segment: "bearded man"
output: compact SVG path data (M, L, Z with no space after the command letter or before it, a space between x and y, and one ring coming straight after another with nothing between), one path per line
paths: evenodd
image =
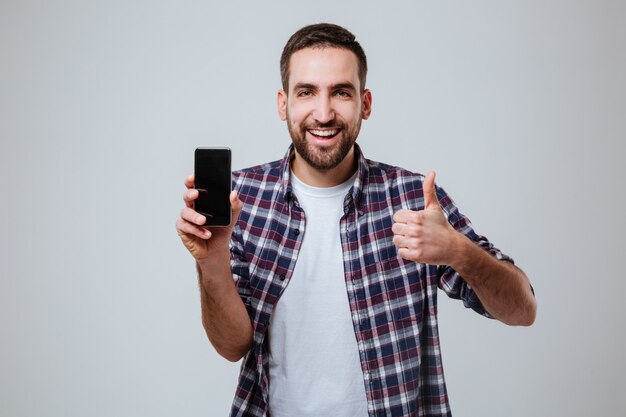
M193 176L186 178L185 207L176 223L179 236L196 260L200 283L203 326L216 351L230 361L243 360L231 416L313 417L436 416L451 416L443 373L437 323L437 289L479 313L511 325L531 325L535 320L536 304L532 288L525 274L486 238L477 233L443 189L435 185L434 171L425 176L365 158L356 142L362 121L368 119L372 110L372 94L366 86L367 63L364 51L350 31L332 24L315 24L300 29L285 44L280 63L282 86L277 98L279 116L286 122L292 141L283 159L233 173L232 221L229 227L203 227L206 218L192 209L199 192L193 188Z

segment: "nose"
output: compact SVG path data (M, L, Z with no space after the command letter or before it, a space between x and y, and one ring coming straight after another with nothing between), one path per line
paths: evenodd
M329 95L322 94L318 96L313 115L316 121L321 124L325 124L335 119L335 112L333 106L331 98Z

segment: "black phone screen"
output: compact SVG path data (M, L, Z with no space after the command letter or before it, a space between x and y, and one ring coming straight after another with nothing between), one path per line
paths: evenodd
M194 188L199 191L199 195L194 204L194 210L206 217L206 221L205 226L226 226L230 224L231 210L229 198L231 187L231 151L227 148L197 148L195 151L195 168L194 172L195 176Z

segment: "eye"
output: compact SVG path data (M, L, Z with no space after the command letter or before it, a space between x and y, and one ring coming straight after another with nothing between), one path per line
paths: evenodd
M309 90L302 90L297 93L298 98L299 97L307 97L312 95L312 92Z
M335 94L340 97L347 98L351 97L351 95L348 91L344 90L337 90Z

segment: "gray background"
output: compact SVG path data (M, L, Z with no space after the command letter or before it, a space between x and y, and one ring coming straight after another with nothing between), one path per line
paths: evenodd
M290 34L305 24L322 21L338 22L356 33L371 62L368 84L373 92L373 116L364 125L359 141L368 157L422 172L436 168L439 180L479 231L490 238L528 273L536 289L539 306L537 321L532 328L512 328L477 316L458 303L440 296L440 325L449 395L455 416L623 416L626 411L626 379L623 292L625 172L620 142L626 137L626 5L617 1L508 1L316 2L300 5L295 2L123 1L0 1L0 412L1 416L226 416L234 393L239 364L227 363L214 352L202 330L194 264L176 236L174 222L182 205L183 178L191 172L195 146L231 146L235 169L282 157L290 140L275 108L280 50Z

